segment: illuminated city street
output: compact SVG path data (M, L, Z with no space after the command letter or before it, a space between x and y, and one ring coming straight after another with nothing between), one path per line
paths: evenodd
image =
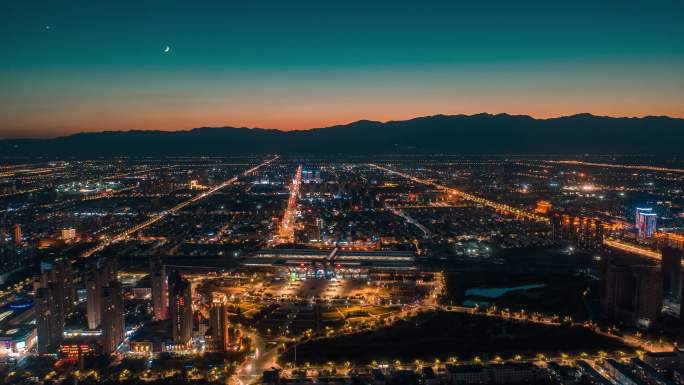
M283 214L283 217L280 223L278 231L274 239L275 243L294 243L295 225L297 210L297 205L299 197L299 192L301 184L301 178L302 166L299 165L292 180L292 182L289 187L289 196L286 208Z
M54 240L43 234L39 251L47 273L21 279L0 292L7 310L0 324L23 326L43 293L61 289L68 302L64 302L63 337L49 336L59 342L53 377L66 379L79 367L78 354L94 357L104 348L111 349L115 377L212 379L240 385L259 383L263 373L278 369L282 378L320 377L336 366L336 372L365 371L381 366L344 349L319 355L311 352L345 338L364 339L367 333L392 333L394 329L456 317L476 318L493 328L547 328L577 334L577 340L586 340L577 358L603 371L602 362L611 356L622 362L649 352L664 354L676 348L669 332L655 333L646 326L653 321L641 312L635 322L594 313L607 314L611 309L606 290L596 287L615 279L607 272L629 270L636 280L656 279L647 274L664 261L660 248L666 242L677 246L682 235L651 226L652 208L640 206L633 226L620 212L609 214L600 206L600 191L583 189L584 177L601 166L580 164L497 161L508 170L496 177L502 182L512 178L506 194L493 194L482 182L458 175L454 168L474 171L483 163L449 158L416 166L409 159L389 158L384 164L317 162L313 165L276 156L263 160L191 160L160 166L136 164L132 170L104 168L101 180L91 175L87 185L63 181L65 196L55 203L55 220L69 218ZM472 356L457 350L444 355L436 345L434 357L397 348L391 361L400 360L402 370L422 370L415 360L449 360L449 355L460 356L459 365L530 364L545 369L550 361L576 366L569 354L546 345L569 346L569 340L537 340L534 350L483 352ZM9 228L7 240L19 257L32 240L23 234L45 231L29 222ZM41 323L29 327L26 347L7 356L25 361L41 356ZM593 218L573 213L571 205L561 213L555 211L558 200L573 196L598 204ZM88 296L100 286L101 302L123 311L125 323L108 323L101 312L99 324L94 318L99 307L89 307L96 297ZM92 222L87 208L110 202L116 214ZM661 318L679 311L676 296L664 291ZM37 211L11 203L5 217L23 218ZM103 343L106 329L122 330L122 338L113 344ZM568 178L562 190L535 181ZM121 215L133 201L146 217ZM143 371L128 366L132 362L151 359ZM231 357L230 365L216 366L216 357ZM123 302L108 299L111 292L121 290ZM571 278L575 292L556 282ZM180 364L193 356L197 366L187 368ZM543 308L526 296L545 298ZM41 281L64 282L63 289ZM84 225L98 237L85 236ZM539 258L525 255L543 250ZM66 174L74 164L58 169ZM67 257L54 258L53 249ZM548 179L537 179L540 169ZM565 307L564 299L578 305ZM434 361L435 369L448 370Z

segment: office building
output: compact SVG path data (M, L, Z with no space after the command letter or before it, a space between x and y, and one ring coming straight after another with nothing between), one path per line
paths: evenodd
M657 214L653 212L652 208L636 208L635 225L638 232L638 237L641 239L645 239L652 238L655 234L656 230Z

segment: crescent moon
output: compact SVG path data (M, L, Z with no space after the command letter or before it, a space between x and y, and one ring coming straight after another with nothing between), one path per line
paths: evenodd
M170 52L170 46L167 45L164 49L165 54L166 53Z

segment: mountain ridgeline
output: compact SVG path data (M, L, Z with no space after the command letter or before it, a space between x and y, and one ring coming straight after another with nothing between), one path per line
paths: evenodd
M381 122L362 120L350 124L299 131L284 131L269 129L224 127L214 128L203 127L185 131L132 131L83 133L51 139L12 139L0 140L0 157L35 156L84 158L118 156L211 156L276 153L285 154L367 154L412 153L477 154L533 154L630 153L669 154L684 154L684 119L665 117L623 118L603 117L586 114L547 119L537 119L527 116L500 114L478 114L474 115L438 115L402 121Z

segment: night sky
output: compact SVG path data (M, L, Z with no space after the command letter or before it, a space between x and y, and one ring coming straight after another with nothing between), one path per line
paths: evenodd
M129 1L7 0L0 3L0 137L48 137L83 131L142 129L170 130L225 125L291 129L302 129L351 122L359 119L394 120L434 114L501 112L547 117L585 112L615 116L671 115L684 118L684 1L485 1L317 0Z

